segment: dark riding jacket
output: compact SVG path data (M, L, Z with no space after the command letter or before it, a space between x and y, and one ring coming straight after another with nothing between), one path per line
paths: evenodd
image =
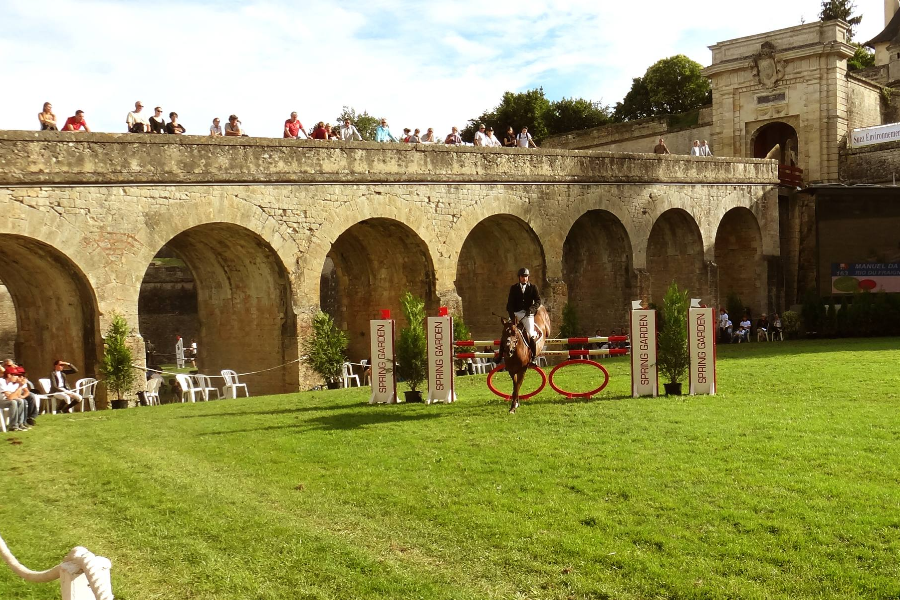
M524 311L533 316L541 305L541 300L538 289L534 284L527 283L523 294L521 283L515 283L510 289L506 308L507 312L511 317L516 312Z

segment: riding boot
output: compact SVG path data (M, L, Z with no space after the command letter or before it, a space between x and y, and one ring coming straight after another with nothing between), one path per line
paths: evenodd
M531 359L528 366L531 367L536 367L536 360L537 356L536 347L536 338L527 337L528 344L531 354Z

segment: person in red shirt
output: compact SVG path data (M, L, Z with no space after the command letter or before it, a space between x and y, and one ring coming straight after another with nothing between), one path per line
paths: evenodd
M298 119L297 112L292 112L289 119L285 121L284 138L298 138L300 131L307 138L309 137L302 124Z
M86 132L90 132L90 128L88 127L83 115L84 115L84 110L77 110L74 116L68 118L63 128L63 131L78 131L82 129Z
M328 138L324 122L319 122L311 135L312 139L327 140Z

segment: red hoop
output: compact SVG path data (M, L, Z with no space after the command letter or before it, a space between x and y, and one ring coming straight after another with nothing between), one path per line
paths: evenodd
M603 390L609 382L609 374L603 365L595 361L584 359L569 359L555 366L551 371L549 377L549 381L550 385L555 391L568 398L589 398ZM599 368L604 375L604 379L601 385L595 389L587 392L575 393L564 390L555 385L553 379L556 372L561 368L572 364L587 364Z
M487 381L487 385L492 392L498 396L508 401L511 399L511 395L504 394L495 388L492 382L493 376L497 373L505 370L505 366L502 362L488 374ZM546 385L547 381L547 376L541 368L534 366L529 366L529 368L537 371L540 375L542 379L542 382L538 389L528 394L520 395L518 400L526 400L536 395L542 391Z

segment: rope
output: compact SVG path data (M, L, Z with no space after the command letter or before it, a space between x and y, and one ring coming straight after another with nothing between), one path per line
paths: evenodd
M72 563L79 569L72 574L85 573L89 585L97 600L114 600L110 581L107 573L110 567L110 561L104 557L96 556L84 547L75 547L67 554L62 563L44 571L33 571L23 566L12 554L4 540L0 536L0 554L15 574L27 581L34 583L44 583L54 581L60 578L61 568L67 563Z
M274 370L299 362L303 359L299 358L288 362L272 367L255 371L240 373L236 373L236 377L240 377L257 374ZM134 364L130 365L136 369L145 371L174 376L186 373L178 373L159 370ZM213 378L220 378L224 379L224 376L220 375L205 375L206 377Z

